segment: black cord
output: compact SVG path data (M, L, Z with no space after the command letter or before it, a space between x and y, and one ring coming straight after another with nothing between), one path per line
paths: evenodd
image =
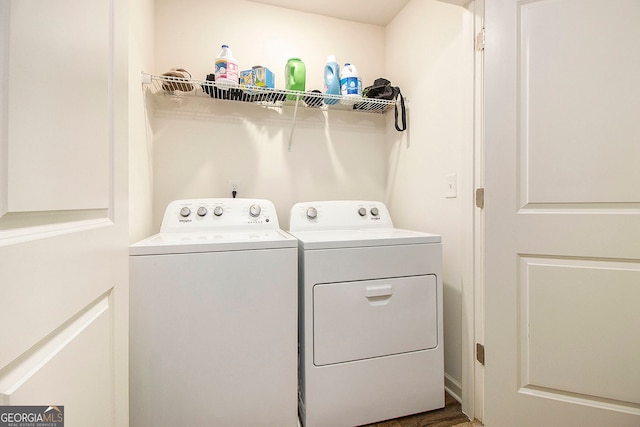
M406 113L404 99L403 95L401 93L398 87L398 92L396 96L396 100L399 96L400 100L401 110L401 126L399 126L398 117L398 106L396 102L395 106L395 126L396 130L401 132L406 130L407 125L406 124Z
M232 193L233 198L236 198L237 192L236 190L233 190Z

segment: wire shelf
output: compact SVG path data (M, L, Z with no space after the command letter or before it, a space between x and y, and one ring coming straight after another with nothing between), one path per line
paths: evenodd
M160 75L155 75L143 73L142 78L144 84L151 86L153 93L161 96L180 97L201 97L229 101L250 103L265 107L301 106L323 110L337 110L383 114L395 107L395 100L373 99L324 94L319 92L304 92L243 85L231 87L210 81L205 81Z

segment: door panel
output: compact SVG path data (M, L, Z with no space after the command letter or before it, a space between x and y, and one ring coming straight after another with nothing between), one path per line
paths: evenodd
M14 383L10 395L10 405L20 405L47 404L46 402L64 402L66 425L73 426L77 425L108 426L114 425L114 403L111 394L113 390L113 380L111 348L112 344L110 337L113 330L109 303L110 295L105 295L87 311L71 321L35 347L29 355L18 360L11 371L25 375Z
M109 126L110 21L109 16L110 2L106 0L59 0L45 2L33 1L10 1L10 23L7 36L9 41L7 70L8 76L7 146L8 183L6 195L8 212L55 211L95 208L106 208L109 200L109 165L107 161L110 147ZM73 19L74 15L83 19Z
M628 184L640 181L640 168L629 158L640 159L640 119L640 85L634 82L640 73L640 59L638 19L640 4L637 0L618 1L619 6L599 6L593 0L585 2L577 0L550 1L519 2L519 95L521 164L518 177L522 185L522 203L640 203L640 186Z
M485 97L485 349L485 423L491 427L512 426L515 419L519 426L571 426L594 425L637 426L640 422L640 350L636 337L640 319L636 306L640 295L640 185L640 121L640 11L639 0L596 1L592 0L498 0L486 3Z
M68 425L107 426L128 424L128 320L127 152L126 21L125 3L118 0L57 0L46 2L31 0L0 0L0 223L0 360L0 405L64 405Z
M584 399L634 402L640 395L640 365L635 361L640 360L640 342L637 338L637 330L629 325L640 325L640 311L636 308L640 297L640 263L608 260L547 258L521 256L520 261L520 338L521 358L519 387L559 395L570 393L582 395ZM624 351L611 351L619 347L619 343L624 343Z

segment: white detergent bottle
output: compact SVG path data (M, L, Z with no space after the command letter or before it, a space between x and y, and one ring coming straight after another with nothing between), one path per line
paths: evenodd
M228 87L233 86L238 86L239 78L238 65L236 61L233 57L232 53L228 45L222 45L222 48L215 60L215 82L216 86Z
M362 97L362 84L360 76L354 64L346 63L345 64L341 71L341 95L344 97L341 103L346 104L352 104L355 100Z

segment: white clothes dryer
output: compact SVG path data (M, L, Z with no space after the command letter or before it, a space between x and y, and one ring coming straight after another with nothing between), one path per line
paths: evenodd
M304 427L333 427L361 425L444 407L444 375L442 309L442 249L440 236L394 228L387 207L382 202L360 201L321 201L295 204L291 210L290 231L299 241L299 410Z
M280 230L274 205L267 200L237 199L196 199L172 201L167 207L159 234L132 245L130 249L130 417L132 427L163 426L246 426L256 424L275 427L297 426L297 326L297 240Z

